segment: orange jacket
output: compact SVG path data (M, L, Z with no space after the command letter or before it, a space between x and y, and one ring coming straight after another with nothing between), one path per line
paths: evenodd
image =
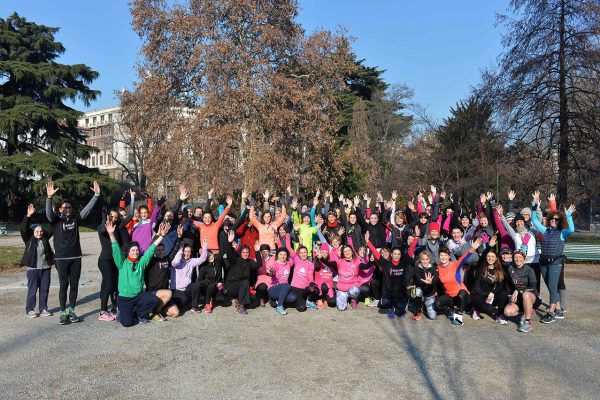
M219 218L216 222L212 222L208 225L195 222L194 225L199 229L200 233L200 247L202 247L202 243L206 237L208 239L208 249L212 251L213 253L218 252L219 248L218 239L218 232L223 223L226 216L229 212L231 208L225 208L223 212Z

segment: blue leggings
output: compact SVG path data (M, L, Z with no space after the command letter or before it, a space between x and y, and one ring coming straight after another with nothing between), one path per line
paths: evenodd
M292 303L296 303L297 297L295 293L291 291L291 286L287 283L282 283L284 284L279 284L272 287L268 289L268 295L271 300L276 300L278 306L285 306L285 302Z
M562 257L560 257L549 264L540 266L541 274L550 293L550 304L556 304L560 302L560 297L558 287L558 285L562 267Z

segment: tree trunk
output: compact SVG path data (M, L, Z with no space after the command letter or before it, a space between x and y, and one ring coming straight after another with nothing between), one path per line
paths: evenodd
M568 194L569 157L569 132L568 119L569 121L566 85L565 46L565 0L561 0L560 13L560 31L559 54L559 144L558 167L558 175L557 191L558 203L566 203Z

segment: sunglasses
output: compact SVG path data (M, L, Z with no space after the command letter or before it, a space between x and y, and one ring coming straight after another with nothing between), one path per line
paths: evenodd
M561 219L558 217L554 217L550 219L553 221L558 221Z

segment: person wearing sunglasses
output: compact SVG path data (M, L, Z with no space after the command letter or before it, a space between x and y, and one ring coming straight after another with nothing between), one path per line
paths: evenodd
M565 209L563 214L556 211L550 211L547 216L548 226L544 226L538 218L536 211L540 203L539 190L533 194L532 211L532 223L543 237L541 246L540 263L541 274L548 289L550 294L550 307L545 315L541 319L541 323L553 323L557 319L564 319L564 315L560 305L560 297L558 287L563 260L563 253L565 244L567 237L575 231L572 214L576 209L574 204Z

